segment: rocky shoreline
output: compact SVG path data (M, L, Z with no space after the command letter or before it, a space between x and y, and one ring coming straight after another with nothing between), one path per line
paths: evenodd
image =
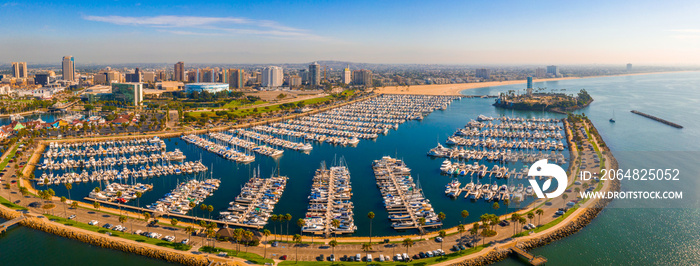
M59 236L80 241L97 247L107 248L140 255L175 263L186 265L200 266L205 266L211 263L205 258L197 256L191 256L177 252L145 247L140 245L135 245L112 239L108 236L99 236L68 228L48 222L43 219L28 216L25 220L19 223L23 226L53 234ZM0 217L10 220L19 217L20 213L0 207Z

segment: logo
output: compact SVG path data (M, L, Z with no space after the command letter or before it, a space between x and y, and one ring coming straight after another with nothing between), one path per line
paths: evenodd
M528 176L548 176L552 177L557 180L558 186L553 192L543 194L543 191L547 190L551 185L552 178L545 181L541 190L535 179L530 179L529 181L535 193L538 198L554 198L559 196L563 194L565 190L568 183L567 176L566 172L559 165L553 164L548 164L547 159L543 159L536 162L530 167L528 172Z

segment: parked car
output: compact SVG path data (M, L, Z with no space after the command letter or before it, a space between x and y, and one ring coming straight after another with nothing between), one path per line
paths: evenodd
M373 260L372 256L371 254L367 254L366 261L368 262L372 262Z
M287 259L287 255L283 255L278 258L281 260L286 260Z
M436 237L435 240L437 242L442 242L443 240L443 238L441 237Z

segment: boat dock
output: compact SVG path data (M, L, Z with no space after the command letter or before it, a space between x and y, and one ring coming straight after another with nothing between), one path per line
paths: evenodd
M233 201L229 203L229 207L227 211L220 212L221 220L224 221L252 225L261 227L266 225L277 202L279 201L286 186L288 178L284 176L275 176L268 178L261 178L255 175L249 180L241 190L240 194Z
M321 168L316 171L313 181L312 189L309 199L309 206L306 214L305 225L301 230L306 233L311 233L319 235L323 234L327 237L333 234L354 233L356 229L353 217L353 204L350 200L352 196L352 192L350 180L350 174L346 166L337 166L326 169L323 162ZM334 220L338 220L338 226L333 225Z
M633 110L631 110L631 113L633 113L662 123L676 128L682 129L684 127L680 125L651 115L639 111Z
M393 221L392 226L395 230L412 229L417 229L422 231L427 227L438 227L442 225L441 221L437 217L432 206L422 193L421 189L414 184L413 179L410 175L410 169L400 160L386 156L379 160L375 160L373 165L374 175L384 199L385 208L389 214L389 219ZM420 222L424 219L424 223Z
M16 218L5 222L1 224L0 225L0 233L2 233L6 231L9 227L18 223L25 219L25 216L21 216Z
M129 205L120 205L116 203L85 197L84 200L93 202L97 202L103 205L108 205L114 207L119 207L141 213L146 212L155 214L158 216L164 217L164 216L176 218L186 219L197 222L202 221L209 223L215 223L219 225L224 225L257 229L261 229L263 226L230 222L218 220L203 218L193 216L177 214L173 213L164 213L155 211L147 208L137 207Z
M529 264L535 266L542 265L546 264L547 260L545 257L539 255L537 256L533 255L522 249L515 246L514 246L509 249L513 252L514 252L519 255L528 260Z

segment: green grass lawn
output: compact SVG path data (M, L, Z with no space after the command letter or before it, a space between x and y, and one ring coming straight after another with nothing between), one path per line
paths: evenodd
M119 237L126 239L133 240L139 242L151 244L159 246L172 248L178 250L186 251L192 248L191 246L178 243L169 242L164 240L156 239L143 236L139 235L131 234L127 232L121 232L108 229L98 226L94 226L78 222L64 218L56 216L50 215L44 215L54 221L65 225L83 229L104 234L110 232L112 236ZM128 227L128 223L124 225Z
M478 252L491 244L485 244L487 245L482 245L475 248L468 249L452 253L449 253L444 256L414 260L410 262L401 262L389 261L381 262L375 261L370 264L375 265L429 265L438 263L464 256ZM334 262L324 261L301 261L297 263L293 260L280 262L279 265L316 265L320 266L341 265L366 265L366 262L348 262L338 261ZM405 248L401 248L397 247L397 253L401 252L401 253L405 252ZM377 259L378 255L373 254L373 259ZM395 254L387 254L384 254L392 256ZM360 254L364 257L364 252ZM324 256L329 256L329 254L324 254Z
M13 203L6 199L2 197L0 197L0 204L1 204L9 208L16 210L27 210L27 208L23 207ZM2 189L4 189L3 187Z
M245 107L250 106L262 104L267 102L261 100L251 103L247 103L243 104L242 101L238 100L232 100L232 101L224 105L222 108L226 108L225 109L238 107L245 106Z
M226 111L227 113L231 113L238 116L244 116L253 114L257 114L275 111L280 110L281 104L272 105L263 107L258 107L246 105L246 108L239 108L239 110L231 111ZM333 96L326 96L328 97L323 97L293 102L291 103L298 104L299 102L303 102L306 105L316 104L326 102L331 100ZM208 117L217 117L216 112L208 111L203 112L188 112L188 116L189 115L195 118L199 118L203 114L207 114ZM257 103L262 101L258 101Z
M253 253L249 253L241 251L240 253L235 250L226 249L220 248L215 248L208 246L204 246L199 249L199 251L213 254L217 254L221 252L227 252L228 256L241 258L257 264L274 263L273 259L265 259L261 256L257 254ZM241 250L244 250L244 247L242 245Z
M7 165L8 164L10 159L15 156L17 150L20 144L23 144L21 143L17 143L19 144L15 145L11 152L5 158L0 164L0 171L4 170L4 169Z

